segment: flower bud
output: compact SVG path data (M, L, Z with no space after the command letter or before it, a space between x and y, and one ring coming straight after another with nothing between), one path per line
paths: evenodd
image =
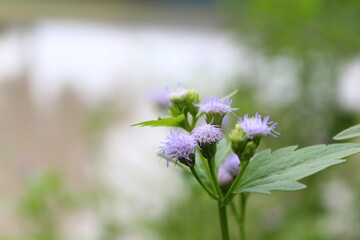
M196 116L198 112L198 107L194 106L199 103L199 93L192 89L188 91L188 93L185 100L186 102L186 106L191 115Z
M252 142L254 141L251 141L247 142L247 143L241 156L244 161L248 161L249 160L253 157L256 152L257 146L258 148L258 143Z
M227 157L224 159L224 163L220 165L218 175L218 181L221 188L225 193L227 189L228 189L235 178L240 171L240 162L238 156L235 154L231 154L231 155Z
M247 140L245 136L246 136L239 124L236 124L235 128L230 132L229 137L229 138L231 142L231 147L235 154L236 153L240 157L243 151Z
M218 174L218 178L217 179L220 187L225 193L229 187L234 180L234 177L224 168L220 166Z
M199 102L199 93L192 89L188 90L184 88L180 87L176 90L168 94L168 97L171 102L169 106L169 110L172 116L178 116L181 114L186 114L189 112L194 116L198 113L198 109L194 104L200 103Z

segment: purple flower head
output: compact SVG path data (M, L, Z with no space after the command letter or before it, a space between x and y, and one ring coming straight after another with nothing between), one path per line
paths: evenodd
M225 188L226 188L233 182L234 178L224 167L220 166L217 179L220 186L220 187Z
M207 97L203 103L197 104L193 104L198 107L199 107L201 112L208 113L218 113L222 115L239 109L237 108L231 108L232 99L226 99L214 96L212 97Z
M239 165L240 163L240 161L237 155L233 153L231 155L225 158L224 162L225 163L221 165L220 168L222 167L227 171L234 177L239 173L240 169Z
M248 114L244 115L244 118L239 118L239 124L240 126L246 134L248 138L252 139L255 135L260 135L265 136L269 134L275 137L281 133L276 132L275 129L277 123L272 122L274 121L269 122L269 116L267 116L262 120L260 114L256 113L255 117L253 117L249 118Z
M209 124L205 124L201 126L194 129L193 130L191 133L191 134L196 141L201 145L205 144L210 143L210 144L219 142L223 137L223 134L221 130L217 127L213 125Z
M176 161L183 159L187 161L191 162L194 160L190 159L189 155L194 153L196 146L197 148L197 143L193 137L193 136L182 133L180 130L176 130L178 131L170 131L170 133L167 137L166 140L168 140L162 144L165 144L159 148L161 149L160 153L163 157L167 159L168 162L173 159L176 159Z
M225 188L231 184L237 175L239 173L240 169L239 165L240 163L239 159L237 155L233 153L229 156L225 158L224 162L221 166L220 164L218 175L218 181L220 185L220 186L225 187Z

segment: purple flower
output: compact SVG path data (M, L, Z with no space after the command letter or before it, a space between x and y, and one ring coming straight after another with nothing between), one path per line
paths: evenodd
M226 169L220 166L217 179L220 186L220 187L224 188L228 188L229 185L233 182L234 178Z
M224 162L225 163L221 165L220 168L222 167L227 171L234 177L239 173L240 169L239 165L240 163L240 161L237 155L233 153L231 155L225 158Z
M266 116L263 121L260 114L256 113L255 117L248 118L248 114L244 115L244 118L239 118L239 124L242 129L246 133L247 137L252 139L255 135L260 135L265 136L269 134L275 137L281 134L274 130L277 124L277 123L272 122L274 121L269 122L269 116Z
M201 112L208 113L218 113L222 115L239 109L237 108L231 108L232 99L226 99L214 96L212 97L207 97L203 103L197 104L193 104L198 107L199 107Z
M239 165L240 163L239 159L237 155L233 153L229 156L225 158L224 162L221 166L220 164L218 175L218 181L220 185L220 186L225 187L225 188L231 184L237 175L239 173L240 169Z
M190 154L193 154L197 145L197 143L193 137L193 136L188 135L183 133L179 130L175 131L170 131L170 133L166 138L167 141L162 144L165 144L159 148L161 149L160 153L165 159L166 157L168 164L171 159L176 159L176 161L184 159L189 162L192 162L192 159L190 159Z
M219 142L223 137L223 134L221 130L217 127L213 125L209 124L205 124L201 126L194 129L193 130L191 133L191 134L196 141L201 145L205 144L210 143L210 144Z

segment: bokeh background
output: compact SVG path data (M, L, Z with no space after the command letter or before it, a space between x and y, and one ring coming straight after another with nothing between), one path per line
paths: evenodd
M165 88L176 89L178 82L184 87L197 89L203 98L209 95L221 96L238 89L232 106L240 108L238 115L260 113L268 115L279 124L280 138L265 138L260 148L278 148L288 145L305 146L320 143L331 143L334 135L344 129L360 122L360 0L221 0L126 1L94 0L88 1L2 0L0 4L0 239L9 240L183 240L220 239L216 205L192 180L174 166L166 167L166 163L156 155L160 143L168 133L168 129L128 127L134 123L167 115L161 104ZM299 192L275 192L270 195L253 194L249 199L247 229L249 239L290 240L360 240L360 156L356 155L345 163L303 180L309 187ZM230 222L232 238L237 239L238 232L233 218Z

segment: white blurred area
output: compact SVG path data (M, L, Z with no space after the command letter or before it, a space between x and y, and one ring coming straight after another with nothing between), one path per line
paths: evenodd
M136 88L140 92L147 88L156 86L175 85L178 81L184 84L191 82L198 86L210 81L214 89L224 89L225 82L235 77L243 67L239 63L239 51L236 47L230 34L220 30L212 29L181 28L148 26L144 25L134 26L105 24L88 22L60 21L44 21L33 24L29 29L11 29L3 33L0 42L0 76L2 80L12 78L25 72L29 79L32 93L36 100L45 98L50 100L59 95L64 88L69 87L76 91L86 103L92 104L103 100L113 94L115 89Z
M1 147L10 151L10 160L21 168L14 171L19 176L5 176L9 179L15 179L24 174L30 174L39 170L53 167L64 170L75 185L92 185L99 180L107 186L116 197L111 206L104 210L116 216L125 230L123 239L151 239L149 232L142 238L137 224L139 220L148 221L158 218L175 202L188 195L180 174L174 174L175 168L171 165L168 169L164 160L160 160L156 155L159 145L167 133L167 129L130 127L133 123L158 117L159 112L154 111L153 104L148 98L150 91L155 89L176 88L179 82L185 87L197 88L202 93L223 94L227 85L243 68L239 64L239 51L230 33L215 29L178 28L141 25L133 26L78 21L57 21L43 20L24 27L7 28L0 36L0 74L1 90L0 118L3 124L0 140ZM118 111L117 119L107 127L94 156L94 151L88 148L86 137L82 131L87 112L109 101L114 102ZM65 222L64 231L77 239L91 239L98 235L99 223L95 216L87 211L83 213L71 214ZM89 169L88 160L95 158L99 161ZM5 223L10 216L5 216L0 221ZM9 187L0 190L7 192ZM6 232L6 223L2 230ZM11 169L2 168L4 172Z
M185 87L198 89L203 94L226 94L227 88L237 76L259 75L259 94L263 95L263 100L281 104L284 100L283 92L288 92L290 98L296 90L295 67L285 59L269 62L260 55L238 44L230 32L216 28L162 27L150 25L138 25L134 26L91 22L42 20L25 27L8 28L0 34L0 91L5 92L0 98L0 113L4 126L0 128L3 132L0 142L1 146L13 152L24 152L10 156L21 164L24 160L18 159L33 159L29 168L43 167L50 161L56 167L65 167L73 178L91 185L91 174L95 173L109 185L117 197L116 205L111 206L111 211L117 213L123 225L127 226L129 238L123 239L151 239L149 235L141 237L138 230L134 225L140 219L156 219L165 212L169 204L186 195L186 188L179 174L174 174L174 167L166 168L164 161L158 161L156 154L159 144L167 133L167 129L128 127L133 123L156 118L158 114L146 97L148 92L156 88L162 89L167 86L174 89L179 82ZM107 128L99 148L100 154L95 156L101 160L93 169L80 170L86 166L87 158L92 158L81 129L86 113L85 109L92 109L107 101L115 101L119 111L118 118ZM358 91L360 87L360 61L355 61L345 66L339 90L343 104L350 108L359 108L360 102ZM96 220L86 213L77 217L75 222L88 222L90 226L96 225ZM95 230L95 226L79 232L79 236L71 239L90 239L95 234L88 229ZM12 90L19 95L28 94L29 96L20 102L8 97ZM71 234L82 228L74 224L66 227ZM25 89L12 87L20 79ZM72 98L65 95L70 91ZM59 155L52 160L54 153Z

